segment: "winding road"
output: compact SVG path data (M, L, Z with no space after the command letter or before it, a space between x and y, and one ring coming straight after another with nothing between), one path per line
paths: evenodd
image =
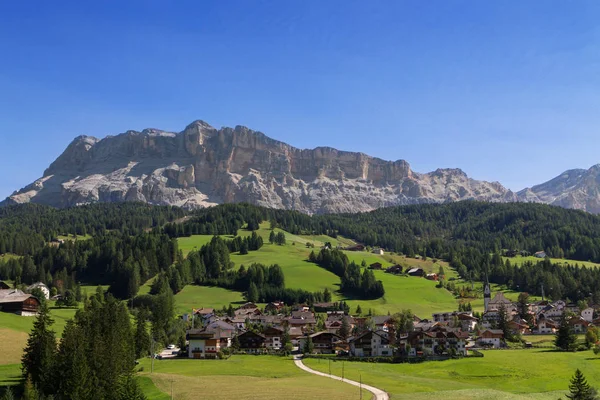
M301 356L294 356L294 362L296 366L305 371L313 374L321 376L326 377L359 387L367 390L374 395L374 400L389 400L389 396L386 392L380 389L354 381L342 378L338 376L326 374L312 369L303 364Z

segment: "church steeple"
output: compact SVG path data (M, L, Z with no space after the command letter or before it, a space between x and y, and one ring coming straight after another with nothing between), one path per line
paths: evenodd
M486 281L484 289L484 311L487 312L488 310L488 306L491 299L491 293L489 281L488 280L486 275Z

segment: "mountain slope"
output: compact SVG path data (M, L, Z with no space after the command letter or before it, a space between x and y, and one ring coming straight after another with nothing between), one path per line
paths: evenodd
M549 204L567 208L579 209L594 213L600 213L600 164L592 166L589 170L581 169L575 169L566 171L561 175L542 184L534 186L518 192L519 201L537 202Z
M386 161L363 154L323 147L307 150L298 149L241 126L217 130L203 121L195 121L178 134L149 128L141 132L131 131L101 139L85 136L77 137L44 173L42 178L9 196L3 203L8 204L32 202L61 207L97 202L143 201L153 204L170 205L194 208L232 202L245 202L277 208L293 209L308 213L351 212L372 210L384 206L423 203L434 203L472 199L497 202L516 201L517 196L499 184L473 180L459 169L441 169L425 174L413 172L406 160Z

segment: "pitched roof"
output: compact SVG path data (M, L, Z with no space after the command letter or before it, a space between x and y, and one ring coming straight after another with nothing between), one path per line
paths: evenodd
M18 289L0 289L0 303L5 303L22 302L33 296L31 294L27 294L22 291Z
M491 301L490 299L490 304L498 304L502 303L507 304L512 304L512 302L506 298L502 292L497 292L493 299Z
M388 316L372 316L371 318L374 324L377 325L383 325L392 317Z

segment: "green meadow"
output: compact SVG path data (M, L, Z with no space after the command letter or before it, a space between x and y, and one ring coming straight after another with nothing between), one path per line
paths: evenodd
M479 399L527 399L554 400L560 397L568 388L569 380L578 367L592 385L600 386L600 357L595 357L592 351L573 353L558 352L542 349L530 349L526 350L492 350L484 352L484 358L468 358L436 362L425 362L417 364L379 364L355 362L331 362L331 373L341 376L343 364L345 377L378 387L388 392L392 399L418 399L443 398L448 400ZM307 359L304 363L314 369L328 373L329 363L323 360Z
M157 389L170 395L172 387L174 399L187 400L197 399L201 393L208 398L216 400L234 399L247 400L259 398L265 400L292 399L313 399L336 400L360 398L360 393L358 388L328 378L315 376L305 372L296 367L290 357L235 355L226 360L192 360L188 359L168 360L156 360L154 364L154 372L150 373L150 359L143 359L140 365L144 369L139 376L151 379ZM363 399L370 399L370 394L363 390ZM152 392L152 388L145 383L144 388Z
M200 308L202 307L219 309L232 303L233 305L245 303L242 293L217 287L213 287L192 285L187 285L184 289L175 295L175 310L178 315L185 313L191 313L192 308Z
M549 258L552 263L562 264L564 266L573 266L578 265L579 267L596 268L600 267L600 264L587 261L579 261L575 260L554 258ZM517 256L515 257L502 257L503 261L509 260L511 264L516 265L521 265L526 262L536 263L544 260L533 256L522 257L524 256Z
M311 251L318 252L323 244L330 241L333 246L347 246L354 243L342 237L335 239L324 235L314 236L301 236L285 233L287 242L283 246L267 243L270 232L267 224L263 223L257 232L264 240L264 246L257 251L251 251L248 255L231 254L231 259L237 269L242 265L248 266L253 263L261 263L266 265L279 264L284 271L286 287L314 291L323 291L326 287L332 292L334 301L344 300L348 302L353 312L359 304L365 313L370 309L375 313L382 314L393 313L407 308L423 318L429 317L432 312L455 310L458 303L451 293L444 289L438 289L435 282L416 277L396 276L375 270L376 277L382 281L387 292L382 299L364 301L344 297L338 292L340 280L336 275L314 264L307 261ZM188 286L176 296L176 306L178 312L204 306L220 308L224 305L242 300L241 294L223 289ZM344 251L350 260L360 264L364 261L369 265L376 262L382 263L384 268L398 263L404 267L421 267L427 272L438 272L440 266L444 266L447 278L456 277L456 273L448 267L447 263L432 260L410 259L406 257L388 253L381 255L364 252ZM197 249L211 240L211 235L195 235L190 237L178 239L180 249L186 254L193 249ZM241 230L237 233L242 236L251 235L249 231ZM306 243L313 243L315 248L307 248ZM230 240L232 236L222 236Z

